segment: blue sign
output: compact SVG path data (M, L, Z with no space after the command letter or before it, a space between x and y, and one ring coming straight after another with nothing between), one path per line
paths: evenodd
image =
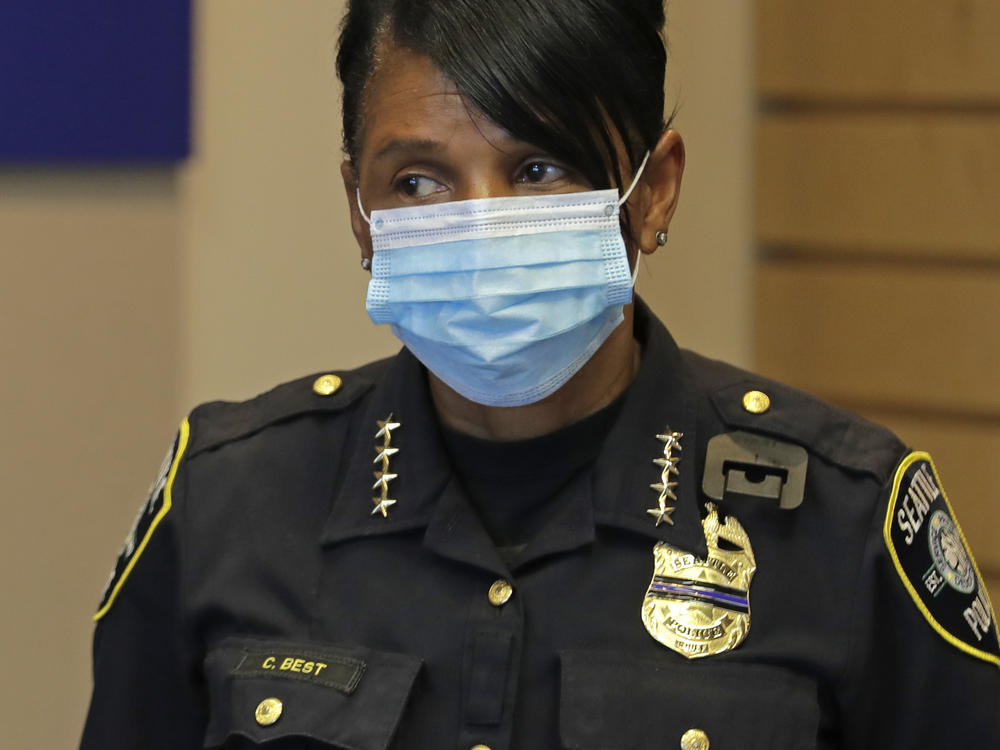
M80 163L84 164L172 162L185 158L190 151L191 0L1 0L0 5L0 163L39 164Z

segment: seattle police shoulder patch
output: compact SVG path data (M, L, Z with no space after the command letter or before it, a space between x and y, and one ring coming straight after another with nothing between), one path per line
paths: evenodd
M180 461L187 446L190 430L188 420L182 422L177 436L171 445L152 484L129 533L126 538L106 585L97 611L93 617L95 621L99 620L109 611L117 596L160 522L172 507L172 487Z
M913 452L905 458L896 471L883 529L883 536L897 571L914 602L931 626L947 641L964 652L1000 666L1000 642L996 620L987 591L974 559L945 494L930 456L922 452Z

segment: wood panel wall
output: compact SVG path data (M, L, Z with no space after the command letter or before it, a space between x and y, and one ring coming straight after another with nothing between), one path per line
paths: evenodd
M1000 602L1000 43L1000 4L993 0L812 0L757 0L757 84L760 113L757 146L756 229L759 249L756 297L757 369L862 413L895 429L911 446L931 451L996 603Z

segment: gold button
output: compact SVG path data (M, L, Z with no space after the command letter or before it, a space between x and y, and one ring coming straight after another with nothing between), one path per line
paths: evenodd
M771 402L768 395L758 390L752 390L743 395L743 405L746 411L755 414L762 414L770 410Z
M283 710L283 704L278 698L268 698L261 701L258 705L255 711L255 719L260 726L270 726L276 723L279 719Z
M499 607L503 605L509 601L513 594L513 589L509 582L503 579L499 579L492 584L489 590L488 595L489 600L492 605Z
M314 382L313 387L314 392L322 396L330 396L339 390L342 384L342 379L336 375L332 374L326 374L321 376Z
M488 746L483 744L477 744L470 749L473 750L490 750L492 749Z
M709 750L710 743L707 735L703 730L693 728L684 733L681 738L680 745L681 750Z

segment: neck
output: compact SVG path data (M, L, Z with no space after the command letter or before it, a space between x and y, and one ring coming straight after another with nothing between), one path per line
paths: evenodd
M633 308L631 304L624 307L624 320L585 365L560 389L541 401L517 407L495 407L479 404L463 397L441 381L432 373L428 373L432 399L439 418L450 428L476 437L493 440L514 440L531 438L550 433L592 414L611 403L633 380L639 369L640 347L633 335Z

